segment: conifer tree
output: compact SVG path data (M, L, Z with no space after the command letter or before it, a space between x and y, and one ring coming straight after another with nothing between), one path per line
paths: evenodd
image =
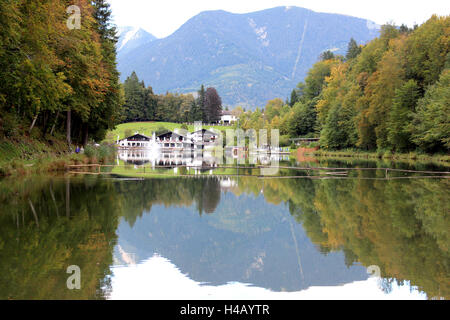
M355 58L360 54L362 50L361 47L359 47L356 41L352 38L351 39L348 45L348 48L346 56L346 60L350 60Z
M207 122L207 113L205 109L205 89L203 84L202 84L200 89L198 92L198 97L196 102L199 109L201 113L201 118L203 122Z

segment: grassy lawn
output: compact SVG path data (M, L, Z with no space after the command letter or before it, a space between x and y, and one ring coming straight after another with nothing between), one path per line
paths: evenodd
M126 137L126 133L130 133L133 134L137 132L145 135L150 136L159 128L163 127L171 131L173 131L178 128L179 129L181 128L182 124L166 122L135 122L131 123L126 123L118 125L115 130L108 132L108 133L104 141L108 143L112 143L116 141L118 136L120 140ZM217 130L223 130L232 129L232 126L204 126L205 129L213 128ZM189 124L188 129L191 133L194 130L194 126Z

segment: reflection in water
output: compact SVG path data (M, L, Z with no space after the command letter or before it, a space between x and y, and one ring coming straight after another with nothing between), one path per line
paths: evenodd
M138 261L143 261L156 253L169 260L195 281L215 286L233 282L247 283L276 291L298 291L313 285L338 285L367 278L366 269L356 266L349 269L345 266L343 254L339 252L322 255L308 239L303 230L298 226L291 231L291 224L295 223L286 207L267 204L262 196L242 195L238 197L231 193L222 195L213 215L199 217L196 205L165 207L159 204L153 204L151 212L146 212L132 227L127 223L121 223L118 229L119 243L123 249L136 255ZM121 265L126 263L119 258L116 264Z
M305 179L260 179L251 177L227 178L179 178L138 180L89 176L74 178L30 178L24 181L0 180L0 299L42 299L177 298L188 290L193 298L296 299L309 298L382 297L424 298L417 291L405 296L404 288L416 288L428 297L449 297L449 199L450 181L446 179L381 179L384 173L376 171L355 171L346 179L313 180ZM82 273L82 290L70 291L66 286L68 265L79 265ZM380 266L382 279L377 290L365 270L370 265ZM141 284L153 285L143 292Z
M153 152L149 150L141 149L121 149L117 156L118 160L124 161L125 163L139 165L151 164L151 166L180 166L195 167L204 166L215 167L221 163L234 163L233 157L221 161L209 151L205 151L199 152L190 150L186 152ZM251 156L250 162L268 165L273 162L288 161L289 159L289 155L269 154L259 154Z
M107 276L110 272L110 266L113 262L112 249L117 238L116 231L119 219L120 209L114 200L116 193L108 184L100 183L95 179L88 178L81 180L38 178L40 179L14 180L0 181L0 299L103 299L106 290L110 287ZM82 283L81 290L68 290L66 285L67 275L66 270L69 265L78 265L81 269L82 275L81 279Z
M156 255L134 266L117 266L113 268L113 274L111 282L114 289L108 296L109 299L118 300L130 299L137 300L141 299L162 300L198 300L212 299L229 300L286 300L341 299L426 299L426 295L407 285L400 286L394 284L391 292L387 293L380 289L379 279L371 278L365 280L352 282L339 286L322 286L310 287L305 290L293 292L276 292L263 288L237 282L232 282L215 286L198 282L191 279L167 259Z

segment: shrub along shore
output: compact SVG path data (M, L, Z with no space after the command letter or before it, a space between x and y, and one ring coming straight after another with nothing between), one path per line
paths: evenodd
M115 154L115 148L109 145L103 144L97 147L92 145L87 145L84 150L84 154L68 151L67 143L63 140L55 140L43 141L31 138L17 140L0 140L0 176L8 176L62 172L67 172L69 165L92 164L104 164L111 160ZM72 146L72 150L75 150L76 146Z
M390 151L380 151L376 152L364 151L353 149L348 149L336 151L319 149L314 151L304 153L307 154L312 155L318 158L343 159L353 158L358 159L366 159L370 160L383 159L393 161L407 161L434 163L446 166L450 166L450 155L442 154L433 154L433 155L422 153L413 152L405 153L394 153Z

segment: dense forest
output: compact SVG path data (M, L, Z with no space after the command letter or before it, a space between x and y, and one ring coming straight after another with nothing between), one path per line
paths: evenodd
M363 150L386 150L398 152L416 151L433 153L438 152L448 152L450 147L450 17L434 16L421 26L410 29L404 26L399 28L392 25L383 26L379 37L364 46L358 46L354 40L350 41L346 57L336 56L331 52L325 52L319 61L310 70L304 82L300 83L293 91L290 98L285 102L280 99L269 101L264 110L242 113L241 122L244 129L255 128L278 128L283 141L298 137L320 137L320 146L325 149L357 148Z
M127 122L138 121L157 121L183 123L188 122L202 121L205 123L213 123L219 121L222 111L222 102L220 96L215 88L208 88L205 90L203 84L198 92L196 98L191 94L176 94L167 92L165 95L157 95L153 93L152 87L146 87L143 81L140 80L134 71L124 82L125 101L123 121Z
M116 64L116 29L110 24L111 12L106 0L79 0L75 1L59 0L32 1L18 0L5 0L0 3L0 135L11 140L24 136L67 139L69 146L73 143L85 143L90 138L101 141L109 129L113 128L120 118L123 101Z

